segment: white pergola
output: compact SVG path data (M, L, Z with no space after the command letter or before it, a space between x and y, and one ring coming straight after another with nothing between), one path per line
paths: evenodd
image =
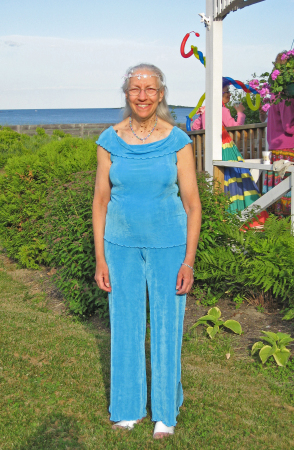
M222 160L222 142L221 138L222 132L222 81L223 39L222 32L223 20L228 13L265 0L206 0L206 15L200 14L204 23L206 27L206 122L205 145L205 169L209 174L213 175L213 160Z
M200 14L201 20L206 25L206 121L205 144L205 170L213 176L213 167L235 167L264 170L274 170L273 165L266 166L255 162L246 161L242 163L226 161L222 161L222 39L222 22L228 13L265 0L206 0L206 14ZM291 189L292 194L291 209L291 217L292 233L294 236L294 167L292 166L286 170L290 175L266 194L241 212L244 219L258 207L262 211L279 199L287 192Z

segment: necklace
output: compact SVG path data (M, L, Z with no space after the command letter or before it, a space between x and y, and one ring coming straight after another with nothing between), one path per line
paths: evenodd
M132 126L132 122L131 115L129 118L129 122L130 128L135 137L140 140L144 143L148 139L155 129L157 125L158 118L157 114L156 117L155 124L154 126L148 135L144 138L139 137L134 131Z

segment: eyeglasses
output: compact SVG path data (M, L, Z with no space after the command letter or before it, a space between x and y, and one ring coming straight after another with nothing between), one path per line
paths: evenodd
M142 90L143 91L144 91L147 96L151 97L156 95L159 90L160 89L150 88L143 89L137 88L132 88L127 90L130 96L139 96Z

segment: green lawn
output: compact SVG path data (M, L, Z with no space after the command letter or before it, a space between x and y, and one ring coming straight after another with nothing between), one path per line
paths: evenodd
M289 449L294 448L294 363L284 370L269 364L264 368L244 355L244 359L236 358L239 337L223 334L211 342L198 329L198 335L185 337L183 348L183 383L185 398L174 436L163 441L154 441L152 437L153 425L149 417L132 431L111 430L108 412L109 386L109 333L99 332L89 325L77 322L71 318L54 315L43 306L43 296L29 296L26 286L12 279L6 271L0 268L1 313L0 324L0 449L36 450L89 449L199 449L236 450ZM228 361L224 355L229 352L231 356Z

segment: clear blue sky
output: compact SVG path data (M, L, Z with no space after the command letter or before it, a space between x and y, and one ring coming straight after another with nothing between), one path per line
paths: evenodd
M185 59L180 56L179 48L185 34L192 30L200 32L200 38L189 39L189 44L195 44L205 55L205 30L197 13L205 12L205 0L157 1L109 0L105 1L89 0L53 0L49 1L39 0L7 0L1 5L0 26L0 105L0 109L35 108L58 108L119 107L124 104L120 88L125 71L128 66L141 62L149 62L157 65L165 72L169 91L169 103L194 106L205 89L205 69L195 58ZM254 72L259 73L271 69L271 64L279 50L290 49L294 36L293 18L294 14L294 0L266 0L260 3L229 14L223 22L223 75L244 81Z

